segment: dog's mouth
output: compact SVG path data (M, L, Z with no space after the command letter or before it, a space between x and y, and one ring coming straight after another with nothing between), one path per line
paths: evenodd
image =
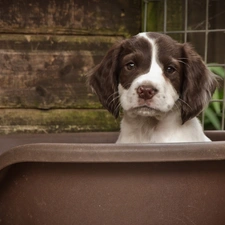
M160 111L156 109L156 108L148 106L149 105L141 105L134 108L135 109L139 110L137 109L145 110L149 110L147 111L151 110L155 110Z
M163 112L157 109L146 105L141 105L143 106L139 106L132 109L132 113L140 116L143 116L156 117L156 118L161 116L163 113Z

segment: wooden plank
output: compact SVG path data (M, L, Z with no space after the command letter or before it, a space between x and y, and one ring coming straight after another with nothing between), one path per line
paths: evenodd
M11 36L5 35L0 35L0 108L38 108L42 109L59 108L97 108L101 107L96 97L90 91L87 87L85 74L101 60L105 53L115 42L123 39L123 37L99 36L88 37L84 36L74 37L62 36L28 35L15 35Z
M137 33L141 27L141 1L133 0L81 0L47 0L43 1L39 0L38 1L26 0L14 0L10 1L6 0L0 0L0 28L1 32L12 33L27 33L62 34L106 34L110 35L115 34L126 34L128 35Z
M107 111L103 109L96 96L87 88L85 74L102 59L106 52L115 42L138 33L141 29L141 1L133 0L58 0L11 0L0 0L0 125L0 133L32 133L98 131L107 131L118 130L119 124Z
M119 131L119 120L114 119L112 115L105 110L86 110L64 109L47 110L23 109L5 109L0 111L0 134L23 133L50 133L73 132L98 131Z

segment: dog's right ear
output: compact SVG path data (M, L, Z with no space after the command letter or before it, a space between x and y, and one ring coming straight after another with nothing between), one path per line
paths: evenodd
M122 42L118 43L116 43L106 54L102 61L87 74L88 78L88 83L97 95L102 105L117 118L119 115L119 109L120 111L119 102L118 86L119 66L119 56L121 49Z

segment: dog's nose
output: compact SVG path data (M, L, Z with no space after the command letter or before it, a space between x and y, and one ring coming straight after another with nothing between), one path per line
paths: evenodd
M141 98L146 100L148 99L152 99L153 97L158 91L157 89L151 86L148 86L142 85L137 88L137 93L140 99Z

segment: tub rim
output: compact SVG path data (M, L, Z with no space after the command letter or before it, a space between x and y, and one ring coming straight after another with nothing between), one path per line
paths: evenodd
M86 144L82 143L75 144L61 143L46 143L26 144L11 148L0 155L0 170L13 164L20 163L29 162L62 163L129 163L164 162L176 162L199 161L212 161L225 160L225 141L220 141L216 142L206 142L192 143L154 144L102 144L90 143Z

